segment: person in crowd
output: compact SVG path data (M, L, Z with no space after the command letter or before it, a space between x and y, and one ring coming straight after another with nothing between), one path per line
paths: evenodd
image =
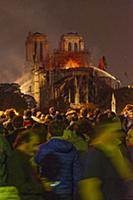
M131 104L127 104L121 113L120 117L122 125L122 127L126 134L127 134L128 130L129 130L133 123L133 105Z
M131 162L133 163L133 127L131 128L130 129L127 134L126 139L126 143L128 151L128 155Z
M31 128L34 123L34 121L31 116L32 116L32 111L29 109L28 109L24 111L24 117L23 115L24 120L23 125L25 128Z
M62 113L58 111L56 111L55 117L55 121L56 120L64 121L65 119Z
M79 156L80 163L81 167L81 169L83 169L84 163L84 158L86 154L87 151L88 153L88 149L90 140L89 133L91 136L91 134L93 135L92 133L90 134L90 131L94 131L90 128L90 125L89 128L86 124L82 123L83 121L80 123L81 122L77 122L74 124L73 131L73 135L72 133L70 137L68 137L68 141L72 143L74 145L78 152Z
M55 106L54 108L53 106L49 108L49 112L46 116L52 119L52 120L55 119L56 115L56 111Z
M12 122L13 128L14 129L11 133L6 136L6 138L9 143L11 147L12 148L13 148L13 144L15 140L18 135L19 134L24 130L26 129L23 127L23 116L19 115L17 117L17 115L13 118Z
M74 110L68 110L65 115L66 117L66 129L73 131L71 130L73 130L73 126L78 119L78 116L76 111Z
M80 118L78 119L76 111L71 110L66 113L67 116L69 120L69 127L68 125L64 133L65 138L72 142L77 149L77 150L81 152L87 149L88 149L88 142L91 138L93 134L93 129L92 125L90 121L87 117L87 113L88 113L86 108L82 108L80 112ZM72 132L68 132L69 129ZM82 116L81 114L82 112ZM67 136L68 134L68 138Z
M125 147L127 147L126 142L127 138L129 138L129 136L127 135L129 131L129 130L133 128L133 105L127 104L129 105L126 105L122 112L121 111L120 118L121 122L123 131L123 143ZM129 151L128 148L127 150Z
M132 170L133 168L133 127L131 127L129 131L127 133L126 138L127 152L127 156L132 165ZM132 190L133 186L133 181L129 181L131 182L127 184L127 191L128 189L127 196L127 200L132 200L133 198L133 188Z
M7 170L7 160L9 156L10 158L11 154L11 149L9 145L9 144L6 139L3 135L3 131L4 129L2 124L0 124L0 186L4 186L7 185L7 175L8 177Z
M80 165L79 160L78 153L74 147L71 143L63 139L64 125L57 120L54 120L49 123L48 127L49 141L46 143L41 145L35 159L40 168L40 174L43 179L48 180L45 182L48 182L51 189L49 200L53 199L64 200L72 200L76 192L78 182L81 178L80 173Z
M93 135L93 131L94 132L92 128L90 123L85 123L87 122L82 119L81 119L79 120L74 124L73 129L73 137L72 137L68 140L73 143L73 144L79 152L84 152L88 151L89 139L90 141L91 135Z
M43 114L39 111L38 110L37 115L33 116L33 114L31 117L33 120L34 121L33 126L36 124L45 124L45 115Z
M7 121L6 115L4 111L0 111L0 123L2 124L6 121Z
M7 162L8 159L11 155L11 149L5 137L4 138L3 130L3 126L4 125L0 124L0 199L3 200L12 200L10 199L16 200L20 200L18 193L17 188L13 186L8 186L8 179Z
M127 126L127 130L128 132L131 128L132 130L133 124L133 107L132 110L129 111L128 114Z
M43 191L43 186L37 174L36 168L32 165L31 159L35 154L38 149L41 142L41 141L40 137L38 133L38 129L32 128L24 131L20 134L18 136L15 141L14 146L14 150L8 160L8 165L7 163L8 169L8 185L13 186L14 186L18 189L21 199L22 200L41 200L43 199L43 195L44 189Z
M94 111L93 116L93 124L95 125L98 118L101 113L101 110L98 108L97 107Z
M7 119L6 120L3 124L5 128L5 135L7 135L13 132L14 130L13 123L13 119L16 115L16 113L15 109L7 109L6 111L6 115Z
M48 129L46 125L41 123L35 123L32 127L32 128L37 129L38 129L38 132L37 133L41 140L41 143L45 143L47 141Z
M84 164L83 174L83 178L80 184L80 189L81 195L83 200L120 200L125 199L126 195L126 189L125 185L126 181L132 180L133 178L132 170L126 157L124 157L120 150L119 146L120 142L121 134L121 122L117 119L107 118L107 115L102 114L95 128L95 136L89 148L89 150L85 157Z
M83 131L82 132L84 136L88 141L91 140L92 136L93 138L94 132L93 134L94 130L93 132L93 126L91 122L88 118L87 116L88 112L87 108L82 108L80 112L81 113L83 114L80 116L83 116L79 118L78 121L79 127L80 125L79 129L83 129L79 132Z

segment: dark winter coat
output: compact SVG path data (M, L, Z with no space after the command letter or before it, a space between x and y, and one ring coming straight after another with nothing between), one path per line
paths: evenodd
M57 181L59 184L53 188L54 192L57 194L66 195L70 195L75 193L77 184L81 177L80 174L80 166L79 161L78 154L74 146L69 142L63 139L55 138L50 139L47 143L41 145L38 153L36 157L36 161L41 167L41 174L43 177L47 177L51 181Z

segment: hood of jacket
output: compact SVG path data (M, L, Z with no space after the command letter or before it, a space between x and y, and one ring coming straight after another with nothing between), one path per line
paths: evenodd
M69 142L61 138L53 138L49 140L48 143L49 148L53 149L55 152L66 153L67 153L73 150L74 147L72 146L74 145Z

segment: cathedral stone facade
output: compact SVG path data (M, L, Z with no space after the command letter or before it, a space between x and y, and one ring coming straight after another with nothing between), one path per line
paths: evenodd
M109 87L115 89L119 87L119 81L113 76L104 70L92 65L91 59L90 52L86 50L84 40L80 34L76 33L70 33L61 36L59 43L59 47L51 53L49 53L48 39L46 35L37 32L35 33L30 33L27 37L25 45L26 47L26 58L24 76L18 81L21 86L22 92L27 93L31 95L35 98L38 107L43 108L47 107L53 103L61 104L64 103L74 105L85 104L90 102L97 103L97 97L104 86L105 87Z

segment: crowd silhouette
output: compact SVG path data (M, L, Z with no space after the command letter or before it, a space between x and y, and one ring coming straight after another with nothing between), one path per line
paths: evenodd
M133 104L127 104L121 113L117 114L108 110L103 111L98 108L92 111L86 107L77 110L70 108L63 113L50 106L48 113L43 113L39 110L35 108L25 110L23 114L19 114L15 109L11 108L4 111L0 111L0 200L73 200L133 200L133 114Z

